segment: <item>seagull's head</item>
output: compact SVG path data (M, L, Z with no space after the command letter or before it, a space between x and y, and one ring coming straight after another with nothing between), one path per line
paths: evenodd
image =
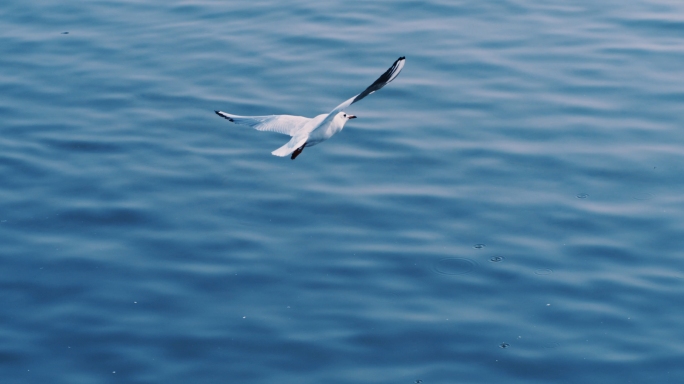
M355 119L357 117L354 115L352 115L345 112L339 112L336 117L338 119L340 119L343 125L349 120L351 119Z

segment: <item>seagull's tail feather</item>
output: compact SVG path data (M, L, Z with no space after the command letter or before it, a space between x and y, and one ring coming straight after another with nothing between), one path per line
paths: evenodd
M284 157L289 155L296 150L305 144L308 139L308 135L299 135L294 137L288 142L279 148L273 151L272 154L276 156Z

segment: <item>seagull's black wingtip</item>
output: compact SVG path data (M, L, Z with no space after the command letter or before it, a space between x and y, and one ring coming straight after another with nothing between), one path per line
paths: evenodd
M405 56L402 56L397 59L399 60L405 60Z
M232 122L234 122L234 120L233 119L229 117L217 110L215 110L215 113L220 116Z

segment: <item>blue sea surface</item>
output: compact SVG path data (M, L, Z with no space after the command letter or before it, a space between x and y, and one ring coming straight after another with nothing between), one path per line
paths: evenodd
M406 383L682 383L684 371L684 2L675 0L596 1L510 0L486 1L186 1L108 0L104 1L4 0L0 5L0 379L3 384L46 383ZM237 126L213 114L216 109L239 115L291 114L313 117L360 93L403 54L407 59L403 72L386 87L346 110L358 116L331 140L305 150L295 161L270 155L290 137Z

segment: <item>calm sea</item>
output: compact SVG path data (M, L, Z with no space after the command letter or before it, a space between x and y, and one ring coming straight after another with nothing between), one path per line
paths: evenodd
M488 1L165 1L101 0L95 1L3 0L0 9L0 381L7 384L182 383L412 384L483 383L682 383L684 372L684 4L681 0L592 1L514 0ZM291 114L315 117L361 91L404 54L406 68L392 84L347 109L358 117L333 139L304 151L295 161L269 154L290 138L237 126L213 114L216 109L239 115Z

